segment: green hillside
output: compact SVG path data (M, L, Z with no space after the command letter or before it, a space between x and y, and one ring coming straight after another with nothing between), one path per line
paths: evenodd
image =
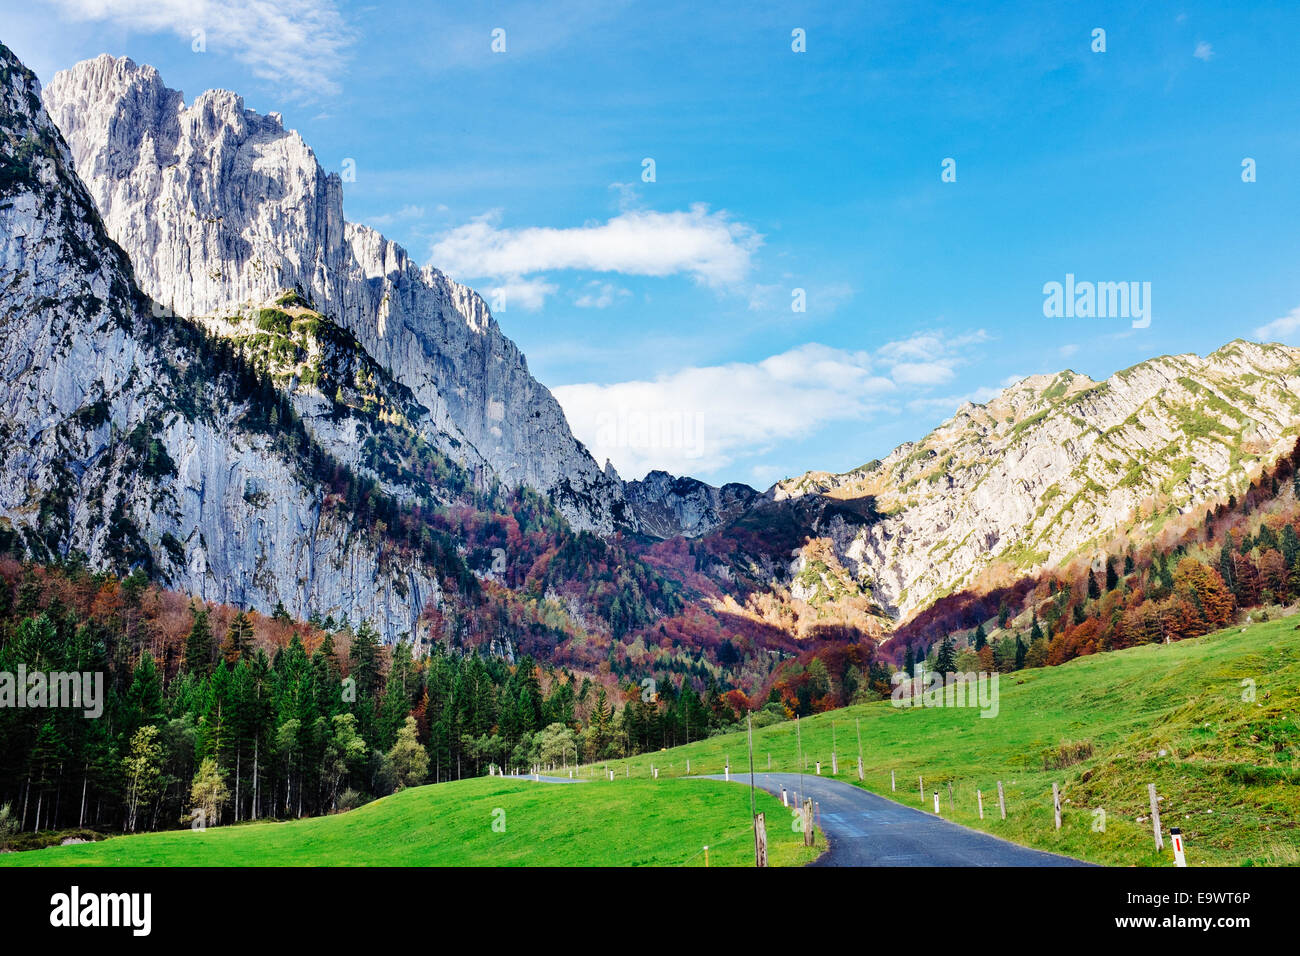
M927 809L938 788L945 816L1018 842L1106 864L1171 865L1171 852L1155 853L1147 816L1147 783L1159 789L1163 827L1182 827L1190 865L1300 864L1300 617L1228 629L1202 638L1081 658L1059 667L1016 672L1001 679L998 716L983 719L975 708L898 709L885 701L830 712L800 721L805 769L830 774L832 733L836 739L840 779L856 783L856 726L860 722L867 788L918 807L917 775L925 775ZM742 785L683 779L689 757L692 774L720 773L728 757L736 777L748 768L744 736L732 734L653 754L581 768L585 785L552 785L488 778L411 789L340 816L115 838L105 842L0 856L2 865L701 865L707 843L712 866L750 864L749 793ZM755 764L762 769L798 771L796 725L790 722L755 730ZM760 809L767 811L773 864L796 864L810 860L775 799L760 793ZM1051 782L1060 783L1065 821L1059 834L1052 826ZM995 784L1004 782L1009 818L998 820ZM505 810L506 832L492 830L495 809ZM975 789L984 792L985 819L977 818ZM1255 681L1255 700L1244 700L1246 680ZM1105 831L1095 829L1098 808L1106 810ZM605 779L604 767L616 769L615 782ZM949 810L948 783L952 783L955 809ZM891 769L899 790L890 794Z
M709 845L709 866L754 864L748 789L720 783L669 779L608 781L569 785L496 778L480 778L410 789L344 814L280 823L275 822L117 837L101 842L0 855L0 865L27 866L704 866L703 846ZM804 849L801 835L782 823L789 817L775 798L759 793L760 807L768 819L770 864L793 866L813 858L820 851ZM504 833L492 828L496 821L504 821Z
M1178 825L1184 831L1189 865L1300 865L1300 616L1224 630L1201 638L1084 657L1058 667L1020 671L1000 678L1000 709L996 718L981 718L976 709L899 709L887 701L836 710L800 721L805 769L830 774L833 726L839 755L839 778L856 784L856 721L860 721L867 789L919 807L918 774L926 781L925 808L933 809L933 790L940 790L944 815L1020 843L1108 864L1171 865L1170 850L1155 854L1150 822L1136 822L1148 813L1147 783L1157 785L1163 829ZM728 756L734 773L748 768L744 735L728 735L628 761L633 778L647 775L652 762L666 775L684 774L687 757L693 773L721 773ZM756 768L798 771L796 725L790 722L754 731ZM1053 780L1062 785L1063 830L1054 831L1051 790ZM1009 819L997 819L996 782L1004 781ZM1243 700L1246 679L1255 681L1256 700ZM1093 830L1098 807L1106 811L1104 832ZM977 818L976 789L983 790L985 819ZM949 810L948 785L952 782L955 810ZM894 771L899 790L891 794L890 771Z

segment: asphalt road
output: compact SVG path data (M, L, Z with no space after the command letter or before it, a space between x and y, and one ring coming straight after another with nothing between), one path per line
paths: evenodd
M1082 861L1025 847L947 821L931 813L899 804L842 781L805 774L802 778L806 795L820 804L821 829L829 838L830 849L811 866L1086 866ZM756 773L755 784L779 797L783 786L789 791L791 806L796 806L795 795L800 787L800 775L787 773ZM749 774L735 772L731 782L749 784ZM724 775L709 775L707 779L724 779Z

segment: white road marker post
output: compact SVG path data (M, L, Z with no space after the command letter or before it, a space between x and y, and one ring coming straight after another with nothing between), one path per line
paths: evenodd
M783 806L788 808L789 804L788 799L787 789L783 786L781 789L781 797Z
M934 806L934 811L936 815L941 815L939 793L936 789L933 794Z
M1183 845L1183 841L1180 828L1171 827L1171 838L1175 859L1175 865L1178 867L1185 867L1186 863Z

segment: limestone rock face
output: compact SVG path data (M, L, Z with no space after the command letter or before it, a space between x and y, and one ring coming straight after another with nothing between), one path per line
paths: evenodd
M892 616L903 617L970 583L1000 563L1013 573L1048 566L1074 556L1090 557L1118 532L1138 541L1153 535L1174 515L1195 513L1213 499L1241 490L1259 470L1290 449L1300 428L1300 349L1236 341L1204 357L1191 354L1156 358L1115 374L1101 384L1074 372L1029 377L982 405L968 404L919 442L904 444L887 456L845 474L811 473L778 484L766 495L776 501L811 496L852 501L873 497L885 519L862 526L842 525L832 531L838 558L870 585L875 600Z
M740 516L760 494L754 488L738 483L730 483L719 488L690 477L674 477L663 471L656 470L648 473L643 480L628 482L625 487L626 497L638 519L642 531L655 537L668 538L679 534L688 537L697 537Z
M308 145L275 114L262 116L246 108L241 97L228 91L206 91L187 106L179 92L166 87L156 69L105 54L56 75L45 92L45 104L69 144L76 171L86 183L111 237L129 254L142 290L183 317L215 317L273 297L282 289L300 289L319 310L351 333L374 361L427 408L432 424L465 446L463 464L485 463L507 485L527 484L550 495L574 525L603 532L636 527L618 482L605 475L570 430L558 402L531 374L518 347L502 333L481 296L433 268L416 265L402 248L368 227L344 221L340 176L325 173Z
M40 557L83 551L94 566L123 570L145 566L178 590L269 611L278 599L303 618L311 611L372 621L388 641L415 629L422 608L441 599L436 570L356 526L305 473L301 460L285 452L273 431L250 427L245 400L207 355L192 325L159 319L134 282L130 260L105 232L94 203L74 171L66 144L42 105L38 80L0 44L0 399L0 531ZM135 94L168 110L169 93L146 83ZM140 175L157 181L160 174L142 169Z

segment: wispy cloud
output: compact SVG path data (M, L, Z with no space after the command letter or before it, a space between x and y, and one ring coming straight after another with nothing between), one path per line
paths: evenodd
M1296 307L1286 315L1257 328L1254 332L1255 337L1262 341L1282 341L1289 340L1294 341L1300 334L1300 307Z
M578 384L553 389L574 431L599 461L611 459L625 477L640 477L655 467L678 473L706 473L729 464L740 453L760 453L777 442L807 433L832 421L861 418L896 387L890 379L875 374L870 354L839 350L816 344L807 344L756 362L685 368L649 381L628 381L608 385Z
M568 228L534 227L515 229L497 227L498 214L492 214L453 229L434 244L430 253L433 265L460 278L518 276L553 270L579 270L659 277L684 273L707 285L718 286L738 282L750 272L753 254L763 240L750 226L734 221L723 211L711 212L705 204L694 204L688 211L662 212L628 210L604 223Z
M581 308L589 308L602 309L607 308L619 300L631 296L631 292L625 288L593 280L586 285L581 293L575 300L575 305Z
M512 277L490 288L488 292L489 305L495 313L502 313L513 307L518 307L528 311L536 311L542 308L547 297L557 292L558 287L542 278L529 279L517 277Z
M741 456L761 455L787 441L802 439L830 423L855 421L896 411L910 397L952 410L968 398L960 395L928 400L928 387L949 380L953 368L966 359L970 347L989 338L983 331L953 336L931 330L881 347L874 352L842 350L811 342L755 362L683 368L650 380L571 385L553 389L577 435L599 461L611 459L624 477L638 477L657 467L676 473L706 474L727 466Z
M340 92L336 77L355 38L333 0L106 0L47 0L71 21L107 22L128 30L149 33L170 32L194 43L201 36L208 52L225 52L247 65L255 75L282 88L288 94L302 100L314 100Z
M1199 41L1194 49L1193 56L1203 61L1208 61L1215 55L1211 44L1204 41Z

